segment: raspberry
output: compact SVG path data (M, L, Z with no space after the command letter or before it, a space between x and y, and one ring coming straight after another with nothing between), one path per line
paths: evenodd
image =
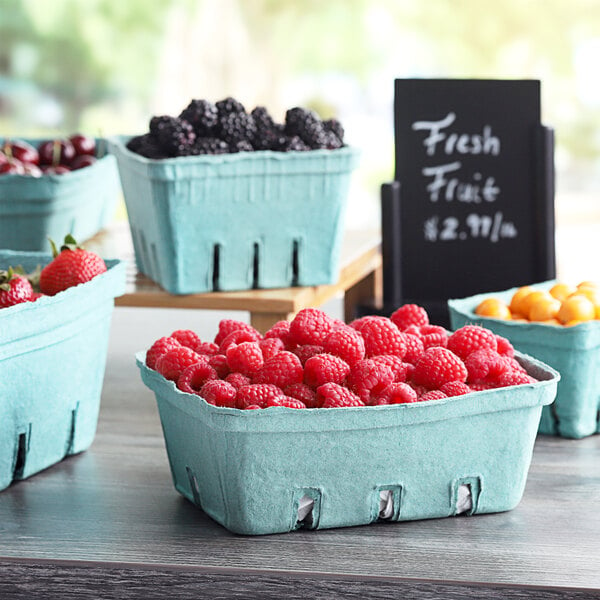
M276 385L266 384L249 384L251 385L244 386L237 390L236 397L236 404L238 408L243 409L255 404L261 408L267 408L269 400L270 400L284 396L283 392Z
M284 349L284 344L281 338L274 337L270 338L259 340L258 344L262 352L263 358L265 361L271 358Z
M520 371L525 373L527 372L525 368L513 357L506 357L506 359L509 365L512 370Z
M348 389L335 383L325 383L317 389L317 406L321 408L334 408L345 407L364 406L364 404L359 397Z
M407 334L414 335L420 338L422 334L421 333L421 327L416 325L410 325L404 329L403 333Z
M236 399L237 391L235 387L226 381L218 379L211 379L204 384L198 394L205 399L210 404L223 407L236 408Z
M179 345L159 357L156 362L156 370L168 380L176 381L184 370L189 366L198 362L206 362L206 360L189 348Z
M408 384L415 392L416 393L418 398L419 398L429 391L425 386L415 384L414 382L410 381L409 380Z
M497 387L505 387L509 386L518 385L537 382L537 380L526 373L519 371L511 370L504 373L494 380Z
M348 326L344 326L333 330L324 341L323 346L325 352L339 357L351 366L365 357L365 345L361 334L356 330Z
M468 325L459 329L450 335L447 341L447 348L453 352L464 361L472 352L485 348L497 351L497 343L495 334L489 330L479 326L473 325Z
M286 349L290 349L290 342L289 338L290 326L290 321L278 321L265 333L264 338L278 338L282 340Z
M217 345L212 342L205 341L205 342L200 341L193 349L199 354L203 355L212 356L218 354L219 348Z
M366 359L356 363L352 368L347 380L348 387L360 397L361 401L365 404L369 404L372 397L376 397L389 385L393 383L394 375L389 366L376 362L373 360Z
M404 361L408 363L414 363L425 350L424 344L419 335L415 335L404 332L404 339L407 345L407 349L404 357Z
M416 362L413 378L414 382L430 389L439 389L443 384L453 381L460 381L465 382L467 378L467 370L464 364L460 358L448 349L440 347L433 347L426 350Z
M301 401L295 398L284 395L268 400L267 406L284 406L289 408L300 409L307 409L306 405Z
M261 409L262 407L258 405L254 404L245 407L244 410L252 410Z
M156 369L156 363L159 357L171 350L182 345L175 339L168 337L161 337L153 343L146 353L146 366L152 369Z
M510 358L514 357L514 348L508 339L498 335L496 335L497 346L497 350L500 355L510 357Z
M220 344L219 349L219 354L226 354L227 350L231 345L244 343L245 342L255 342L259 340L261 336L257 336L254 332L243 330L236 330L227 335Z
M448 334L443 327L432 325L427 325L420 328L421 341L423 342L424 348L425 350L431 347L447 347Z
M316 393L308 385L301 383L297 383L288 386L284 388L284 394L303 402L306 407L311 408L316 408Z
M415 304L405 304L397 309L390 317L391 321L402 331L411 325L424 326L429 324L429 318L426 310L422 307Z
M257 330L247 323L231 319L224 319L219 322L217 335L215 336L214 343L220 346L225 337L234 331L241 330L252 332L256 335L256 339L260 339L260 335Z
M438 389L439 390L432 390L427 392L418 398L419 402L435 400L446 398L447 396L445 393Z
M227 362L227 357L222 354L217 354L208 358L208 363L215 369L220 379L224 379L229 373L229 368Z
M390 354L403 358L407 349L403 334L399 330L389 318L377 316L367 316L353 322L353 327L360 332L364 340L365 350L365 355L367 358L379 355Z
M503 357L493 350L488 348L483 348L470 353L464 362L468 372L468 382L489 378L493 379L498 377L510 368L510 363Z
M201 341L198 335L194 332L190 330L177 330L171 333L170 337L175 339L182 345L190 348L197 352L196 347Z
M350 366L339 357L328 354L320 354L307 360L304 369L304 383L315 389L324 384L330 382L339 384L343 384L350 371Z
M260 371L254 376L253 383L258 384L270 384L275 385L283 389L288 386L297 383L301 383L303 379L303 368L299 358L294 354L288 351L281 351L273 357L267 360Z
M462 395L469 393L473 390L466 384L462 382L458 381L452 381L454 382L449 382L440 387L440 391L446 394L446 396L450 397Z
M260 370L264 363L262 351L257 342L244 342L243 343L230 345L226 351L227 365L231 372L239 372L246 376L250 376Z
M217 373L212 367L205 362L198 362L187 367L183 370L177 380L177 387L182 391L188 393L196 394L200 395L200 390L207 381L210 380L217 379Z
M306 344L312 344L321 345L329 334L333 329L333 324L331 318L321 310L312 308L308 308L299 311L290 324L290 330L289 332L291 341L299 345Z
M418 398L415 390L410 385L400 382L398 383L393 383L386 387L375 400L375 404L379 405L384 404L399 404L416 402Z
M408 378L409 364L404 362L401 358L393 355L380 355L372 358L373 361L390 367L394 375L394 382L405 382Z
M236 390L245 385L249 385L251 382L250 378L245 376L238 372L233 372L235 373L230 373L226 376L224 380L231 384Z
M296 346L292 351L300 360L303 366L304 366L307 360L324 352L323 346L311 344L303 344L305 345Z

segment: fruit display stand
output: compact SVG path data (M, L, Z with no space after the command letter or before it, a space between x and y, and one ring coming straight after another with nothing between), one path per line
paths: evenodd
M141 380L132 355L142 345L173 327L173 311L143 311L115 309L97 436L92 448L0 493L0 597L17 598L65 594L86 598L115 597L127 598L204 597L317 598L481 598L508 599L530 597L544 600L597 598L600 593L600 513L600 435L576 441L547 436L537 437L523 498L514 510L501 513L321 530L301 529L292 533L255 537L233 535L174 491L157 408Z
M48 237L61 240L67 232L82 240L89 238L105 227L113 219L120 193L117 167L115 157L107 153L90 166L62 174L47 174L37 177L11 174L0 177L0 238L2 247L15 250L48 251ZM41 140L28 140L35 144Z
M557 369L561 374L556 401L553 405L544 407L539 429L540 433L575 438L582 438L600 431L599 413L600 409L600 321L594 320L570 327L542 323L504 320L477 315L474 310L485 298L494 297L509 303L517 287L502 292L481 294L462 299L453 299L448 302L452 327L458 328L468 323L477 323L510 340L517 349L536 357ZM550 281L530 286L534 289L549 290L556 282Z
M345 318L348 321L355 317L356 305L376 302L381 295L381 258L379 233L367 230L346 233L341 244L339 278L332 284L326 285L229 292L214 292L174 296L137 270L129 228L126 223L114 223L110 228L85 243L87 248L105 256L118 256L128 263L127 278L125 294L115 300L118 306L246 311L250 312L250 323L262 333L279 320L286 320L303 308L319 306L341 294L344 298Z

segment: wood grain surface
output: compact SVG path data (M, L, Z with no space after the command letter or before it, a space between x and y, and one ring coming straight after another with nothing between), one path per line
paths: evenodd
M193 597L373 597L381 598L402 597L405 589L411 598L495 597L499 598L526 597L600 597L600 435L577 441L539 436L523 500L516 509L507 513L293 533L249 538L231 534L176 493L172 484L154 397L142 384L132 355L156 339L186 325L207 336L215 334L217 324L188 311L116 308L113 322L98 431L92 448L0 493L0 598L21 598L54 584L59 591L71 580L84 598L129 598L145 586L164 592L140 597ZM527 586L541 586L560 589L535 590ZM109 590L119 588L123 595L114 595Z

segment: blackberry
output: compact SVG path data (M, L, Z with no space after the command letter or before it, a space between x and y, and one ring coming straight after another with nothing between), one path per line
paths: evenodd
M336 119L333 118L323 121L323 124L326 130L333 132L342 143L343 143L345 132L343 127L340 122Z
M198 137L209 137L214 130L218 123L218 111L216 106L212 103L203 99L193 99L185 109L180 113L179 118L188 121L193 127L195 132Z
M220 135L231 146L235 146L238 142L245 141L251 142L256 133L256 125L252 116L243 112L239 113L231 113L219 119Z
M325 130L325 148L330 149L336 149L342 147L343 143L337 135L333 131Z
M238 142L233 146L230 146L230 150L233 152L250 152L254 151L254 147L253 146L249 141L246 140L242 140Z
M161 148L156 138L151 134L145 134L139 136L133 137L126 145L127 148L133 152L150 159L161 159L169 157Z
M233 97L228 97L215 103L218 111L219 118L225 117L227 115L233 113L246 113L245 106Z
M212 137L205 137L203 138L198 138L190 151L190 155L217 154L222 154L230 152L229 145L224 141L220 139Z
M283 138L283 143L279 146L278 150L283 152L294 151L308 151L312 149L298 136L292 136Z
M150 131L158 140L162 149L171 156L179 156L188 154L196 139L192 125L185 120L168 116L160 116L151 118L150 125Z
M326 148L328 142L325 128L322 122L316 114L312 111L298 107L294 107L286 112L285 127L286 134L290 136L298 136L309 146L314 149L322 148Z
M253 109L251 115L254 119L256 126L256 133L252 141L253 146L257 150L278 150L285 142L285 136L282 125L275 123L266 108L260 106Z

